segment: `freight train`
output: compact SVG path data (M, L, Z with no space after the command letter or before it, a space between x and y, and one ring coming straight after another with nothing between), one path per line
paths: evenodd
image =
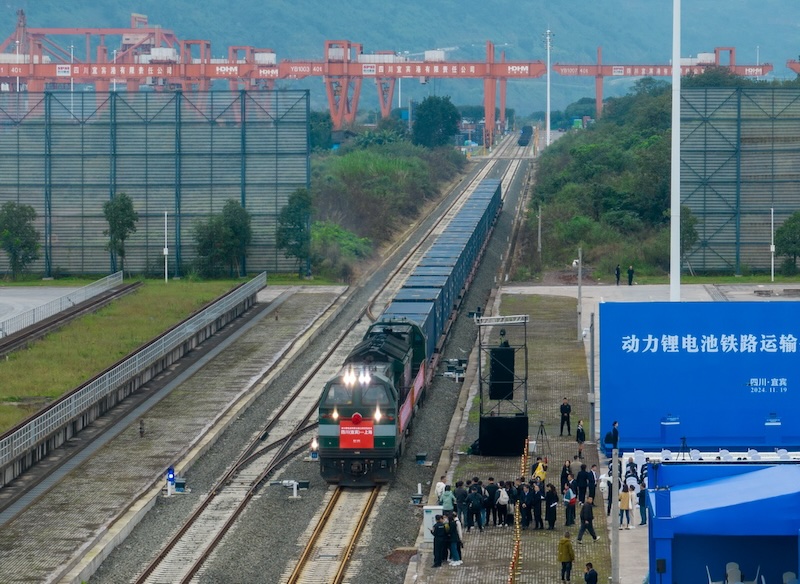
M500 180L484 179L475 189L442 234L438 236L402 287L346 358L338 374L326 383L319 402L319 455L322 477L329 483L344 486L371 486L386 483L395 475L406 437L410 432L414 417L431 383L447 334L474 275L502 205Z
M518 140L518 146L528 146L531 140L533 132L533 126L527 125L522 127L520 136Z

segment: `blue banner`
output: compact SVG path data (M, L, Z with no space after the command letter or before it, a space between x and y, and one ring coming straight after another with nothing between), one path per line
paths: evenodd
M727 448L751 448L762 449L800 447L800 363L797 346L800 335L800 302L653 302L649 303L604 303L600 305L600 374L601 439L615 420L619 421L620 449L680 449L683 437L688 448L706 449Z

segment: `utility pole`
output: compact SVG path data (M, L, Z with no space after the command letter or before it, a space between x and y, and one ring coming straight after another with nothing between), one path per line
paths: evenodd
M542 214L541 203L538 209L538 222L537 245L537 250L538 250L540 265L542 260Z

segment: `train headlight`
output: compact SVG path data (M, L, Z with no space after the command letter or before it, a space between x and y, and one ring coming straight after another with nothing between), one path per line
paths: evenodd
M381 410L380 412L379 406L376 406L374 417L375 422L380 422L380 421L382 417Z
M317 441L316 437L312 439L311 445L311 449L312 451L316 451L318 449L319 445L318 441Z
M371 379L368 371L366 371L362 370L359 374L358 379L360 383L360 384L365 385L369 384L370 380Z
M339 419L339 415L338 410L334 407L333 411L331 415L334 420L338 420Z

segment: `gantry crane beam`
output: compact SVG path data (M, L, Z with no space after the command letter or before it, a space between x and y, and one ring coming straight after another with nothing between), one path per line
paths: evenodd
M787 68L791 69L794 73L800 74L800 62L795 60L788 60L786 64Z
M672 77L672 64L652 65L639 65L623 64L607 65L602 63L602 47L597 48L597 64L591 65L575 65L553 64L553 69L562 76L595 76L596 104L596 114L599 119L602 111L603 95L603 78L608 77ZM773 71L773 66L767 63L756 65L737 65L735 47L716 47L714 51L714 61L681 66L681 75L699 75L711 67L724 67L741 76L756 77L762 77ZM728 60L726 65L724 57L727 53Z

